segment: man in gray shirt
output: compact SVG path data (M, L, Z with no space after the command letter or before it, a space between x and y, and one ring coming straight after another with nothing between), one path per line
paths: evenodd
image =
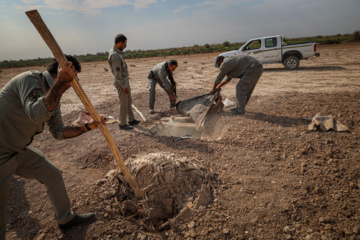
M32 141L35 135L41 133L44 128L44 123L46 122L53 137L59 140L75 137L98 127L100 123L95 122L92 120L79 127L65 126L62 121L60 106L60 100L63 93L70 87L70 83L81 70L81 66L77 60L71 56L66 56L69 61L65 67L58 70L58 64L55 60L50 64L45 72L33 71L25 72L16 76L7 83L0 91L0 198L0 239L5 239L5 218L9 192L9 187L13 173L26 178L35 179L45 185L50 200L54 211L54 216L62 230L69 228L78 224L95 220L96 216L94 213L78 214L71 211L70 201L67 194L61 171L45 158L42 152L31 146Z
M128 130L133 129L132 125L137 125L140 121L136 120L132 108L132 99L130 86L129 81L129 77L128 68L126 63L122 55L122 51L126 48L127 38L122 34L118 34L115 38L115 44L112 48L109 53L108 62L114 77L114 85L117 89L120 102L119 110L119 121L120 119L119 128L122 130Z
M168 62L162 62L154 66L150 72L148 76L149 86L149 110L150 114L155 113L154 108L156 92L156 85L159 84L159 86L165 90L169 97L170 103L170 107L174 107L176 103L176 82L174 81L172 73L174 72L178 65L177 60L171 60ZM166 80L168 76L169 80Z
M231 56L227 57L221 56L217 57L215 64L215 68L216 67L220 68L220 72L214 82L214 86L210 93L214 93L219 90L223 86L230 82L232 78L240 78L240 79L236 86L236 108L230 109L234 115L245 115L245 108L254 90L257 83L263 72L263 68L261 62L253 57L249 56L238 55L236 56Z

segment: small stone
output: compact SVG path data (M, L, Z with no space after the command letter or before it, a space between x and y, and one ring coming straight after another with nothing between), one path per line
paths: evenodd
M352 231L348 228L347 228L343 230L346 235L352 235Z
M317 240L321 239L321 234L317 232L313 232L315 233L309 234L307 235L305 239L308 240Z
M138 212L138 209L135 203L130 200L126 200L122 202L122 210L125 214L126 215L132 215Z
M283 229L284 232L288 234L291 234L292 233L292 229L288 226L285 226Z
M297 223L294 225L295 229L300 229L301 228L301 224L299 223Z
M147 236L143 233L139 233L137 237L137 239L142 240L148 239L147 238Z
M188 228L190 228L190 229L195 227L195 223L196 222L192 221L188 224Z
M59 237L58 239L60 240L65 238L66 236L66 235L62 233Z
M326 221L324 217L320 217L319 220L320 223L324 223Z
M224 228L223 231L224 234L229 234L230 232L231 231L227 228Z
M290 240L292 240L293 239L291 235L292 234L286 234L285 237L285 239Z
M330 224L325 224L324 229L325 230L332 230L332 225Z

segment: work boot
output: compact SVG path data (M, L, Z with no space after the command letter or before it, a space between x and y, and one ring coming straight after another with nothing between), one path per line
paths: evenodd
M78 225L90 223L96 220L96 214L91 212L89 213L80 214L74 213L74 218L69 222L65 224L58 224L60 230L66 230Z
M129 125L132 126L139 124L141 122L138 120L134 119L134 120L129 122Z
M129 130L133 129L133 127L126 124L124 125L119 125L119 129L122 130Z
M245 112L240 112L236 110L232 111L231 113L235 115L241 116L245 115Z
M156 113L155 112L154 109L149 109L149 113L152 114Z

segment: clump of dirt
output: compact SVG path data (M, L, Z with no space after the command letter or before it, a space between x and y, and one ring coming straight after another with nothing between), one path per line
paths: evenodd
M104 179L99 180L97 184L100 188L104 199L112 199L114 205L123 216L131 216L134 220L142 222L142 226L149 231L153 232L157 232L171 228L176 226L179 221L185 220L192 215L192 208L197 209L201 206L205 206L213 201L213 187L212 183L215 179L215 175L204 168L200 163L193 159L189 159L169 153L153 153L136 157L130 158L126 161L126 165L130 172L137 182L140 190L143 194L143 199L138 199L124 176L119 169L112 170L108 172Z

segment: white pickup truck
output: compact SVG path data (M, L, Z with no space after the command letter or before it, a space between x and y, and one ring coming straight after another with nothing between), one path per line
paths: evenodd
M318 57L321 54L316 52L316 43L314 42L291 44L287 44L283 42L283 37L280 35L274 35L276 36L271 36L251 39L248 41L241 47L237 50L226 52L219 55L220 56L248 55L253 56L264 64L269 63L283 63L286 69L291 70L296 70L299 66L299 61L302 59L307 59L314 56Z

